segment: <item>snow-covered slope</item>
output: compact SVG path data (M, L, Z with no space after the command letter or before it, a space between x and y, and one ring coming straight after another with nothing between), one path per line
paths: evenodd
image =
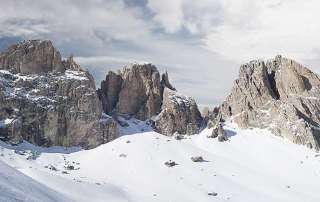
M13 168L0 161L0 201L3 202L19 202L23 201L38 202L45 202L43 201L52 202L64 201L68 202L73 200L64 196L60 193L54 191L44 185L39 183L35 181L31 178L26 176Z
M225 127L229 136L229 142L219 142L215 139L205 138L211 131L207 129L200 134L181 140L176 140L151 131L123 136L111 142L91 150L66 149L60 148L42 149L25 143L17 147L1 144L0 160L7 163L39 183L45 185L58 193L80 202L89 201L95 202L104 201L120 202L124 201L141 202L159 201L164 202L189 202L224 201L249 202L278 202L283 201L298 202L302 201L315 202L320 201L320 195L318 191L320 184L320 156L315 152L304 147L293 144L272 135L268 131L259 129L240 130L234 125L228 123ZM191 156L202 156L207 162L191 162ZM169 160L175 161L178 165L169 168L163 164ZM215 191L216 196L207 194ZM140 127L142 123L135 123ZM14 188L21 189L20 185ZM136 127L133 131L138 131Z

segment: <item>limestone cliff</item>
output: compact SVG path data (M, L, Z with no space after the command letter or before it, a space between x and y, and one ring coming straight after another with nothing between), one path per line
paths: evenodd
M102 117L102 107L97 95L93 78L91 75L74 62L72 56L66 61L62 61L59 53L52 45L51 41L41 41L33 40L11 46L8 50L0 54L0 136L2 140L7 140L15 142L26 140L32 143L43 146L61 145L62 146L82 146L86 148L93 147L116 138L118 135L117 123L109 117Z
M239 77L235 82L231 93L220 107L219 118L224 119L232 118L243 128L252 127L269 128L277 135L285 137L295 143L304 145L319 150L320 136L320 80L319 76L300 64L290 59L279 56L266 62L262 61L255 61L242 65L239 73Z

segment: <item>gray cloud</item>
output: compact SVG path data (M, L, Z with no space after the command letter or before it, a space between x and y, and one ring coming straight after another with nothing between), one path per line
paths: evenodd
M76 60L90 70L95 76L98 82L103 79L107 71L117 69L130 62L139 61L147 61L156 64L162 72L167 70L174 84L181 92L196 98L201 105L215 105L222 101L228 93L237 74L239 64L252 59L271 57L279 53L298 59L317 71L320 41L318 37L320 27L317 18L320 4L315 0L306 1L298 0L196 0L94 0L90 1L80 0L36 0L32 1L10 0L0 0L1 9L0 16L0 50L9 44L22 39L31 39L36 38L51 39L65 57L71 54L77 56Z

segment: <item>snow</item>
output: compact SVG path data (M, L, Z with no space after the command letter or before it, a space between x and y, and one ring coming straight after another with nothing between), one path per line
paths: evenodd
M52 190L44 185L39 183L35 181L31 178L24 175L18 171L11 167L0 161L0 201L7 202L21 202L19 201L45 202L72 201L72 199L66 197L59 193Z
M78 71L66 70L64 75L60 76L64 79L68 79L83 80L88 80L87 75L86 77L85 72Z
M88 201L99 202L105 201L120 202L124 201L139 202L148 202L152 201L165 202L205 202L209 201L264 202L278 202L283 201L298 202L302 201L315 202L320 201L318 190L320 186L320 156L314 151L272 135L268 130L256 129L242 130L230 122L223 127L228 131L229 141L225 142L219 142L215 139L205 138L212 130L206 129L199 134L180 140L164 136L146 129L150 127L144 122L138 122L134 120L122 120L127 122L129 126L120 129L127 134L111 142L91 150L69 149L58 147L47 149L33 146L27 143L17 146L9 146L4 143L0 144L0 170L8 170L9 167L3 168L3 161L31 178L29 186L12 186L16 189L25 189L33 187L35 181L49 188L49 195L53 189L60 196L67 197L75 201ZM194 162L189 158L193 156L202 156L207 162ZM179 164L170 168L163 164L170 159ZM56 167L56 171L48 169L52 166ZM74 170L68 170L67 166L73 166ZM5 196L11 196L11 192L5 192ZM217 196L207 194L215 192ZM10 172L18 172L11 169ZM146 131L142 132L141 127ZM30 158L33 154L34 158ZM31 193L27 191L23 193Z
M0 120L0 128L2 128L11 123L13 123L11 122L15 119L11 119L7 118L8 119Z

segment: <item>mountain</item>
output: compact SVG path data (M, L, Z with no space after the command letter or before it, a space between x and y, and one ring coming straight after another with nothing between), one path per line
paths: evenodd
M26 140L36 145L47 146L59 145L64 146L82 146L86 148L91 148L119 137L116 122L112 119L102 115L102 108L96 92L95 83L93 78L90 74L75 63L72 57L68 58L66 61L61 59L60 53L55 49L50 41L31 40L33 41L24 41L10 47L0 55L0 136L2 140L9 141L16 143Z
M18 143L24 140L40 146L80 146L84 148L92 148L115 139L120 136L118 126L126 123L117 117L124 116L128 118L133 117L143 120L150 120L155 129L166 135L171 135L176 132L192 134L198 133L203 124L201 115L194 100L190 98L185 102L174 102L162 104L163 100L168 100L168 96L183 99L175 93L163 93L168 91L177 92L170 83L167 72L160 77L160 73L153 64L133 64L126 67L119 73L109 72L98 91L96 91L95 82L91 74L75 62L72 56L66 60L62 59L60 53L53 45L51 41L29 40L11 46L0 55L0 139L14 143ZM163 122L169 123L164 127Z
M235 82L230 94L220 106L202 116L194 99L179 93L170 82L168 72L161 74L152 63L136 63L130 64L115 72L109 71L97 90L93 76L73 60L72 56L64 60L50 41L30 40L13 45L0 54L0 201L48 202L53 201L101 202L105 201L120 202L124 201L141 202L157 201L161 202L228 201L266 202L273 201L277 202L288 201L296 202L305 201L316 202L320 200L317 191L320 185L319 132L320 116L320 77L295 61L279 56L267 61L256 60L240 66L239 78Z
M245 64L240 67L239 78L235 81L234 86L230 94L220 107L219 117L223 119L233 119L240 126L244 128L254 127L263 128L268 128L276 135L284 137L297 144L301 144L319 150L320 136L320 77L307 68L298 63L293 60L285 58L281 56L278 56L273 59L266 62L258 60Z
M117 73L111 71L106 75L106 79L101 82L101 87L98 91L99 96L106 114L113 115L124 115L136 118L140 120L146 120L151 119L154 123L154 128L162 134L170 136L177 132L181 134L188 134L192 135L199 132L203 123L203 119L196 103L191 97L180 95L170 83L168 73L164 73L160 77L160 73L154 65L148 63L144 64L139 64L135 63L127 66Z

